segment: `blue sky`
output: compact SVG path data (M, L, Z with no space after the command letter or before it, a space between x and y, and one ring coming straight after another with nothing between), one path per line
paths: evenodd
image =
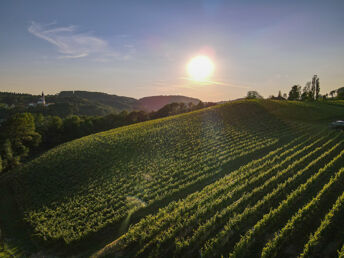
M322 94L344 85L344 1L191 1L101 1L33 1L1 0L0 5L0 90L39 94L42 90L51 94L64 90L82 90L99 91L138 98L153 95L180 94L199 98L205 101L213 101L233 99L245 96L248 90L256 90L266 97L281 90L287 93L294 83L303 86L315 74L319 74ZM200 54L208 55L215 63L215 71L209 83L198 83L187 80L186 65L191 58Z

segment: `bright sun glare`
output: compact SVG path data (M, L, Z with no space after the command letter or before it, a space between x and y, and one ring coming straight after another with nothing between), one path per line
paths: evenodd
M187 67L188 73L191 79L197 81L201 81L199 82L205 81L211 76L214 70L214 65L210 58L206 56L197 56L193 58L192 58Z

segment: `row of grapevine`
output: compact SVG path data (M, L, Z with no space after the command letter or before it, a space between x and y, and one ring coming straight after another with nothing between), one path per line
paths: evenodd
M240 235L256 224L272 208L278 209L280 202L284 203L285 196L297 192L300 187L308 182L308 194L315 192L326 182L326 176L330 178L324 171L328 170L327 164L335 166L340 164L341 151L344 145L342 141L335 143L341 138L341 134L336 135L331 134L322 137L316 136L307 140L296 139L300 144L291 143L276 152L272 152L264 158L253 162L233 172L224 178L210 185L198 193L192 194L185 199L169 205L154 216L147 216L134 226L123 236L117 240L114 245L109 245L105 250L109 251L114 250L121 251L126 250L133 255L143 256L159 256L163 255L184 256L195 256L201 248L203 256L218 256L229 250L240 240L235 247L235 251L240 253L240 248L245 251L248 246L244 247ZM319 176L310 183L308 181L312 176L313 170L319 167L325 167L318 172ZM256 170L252 164L261 164ZM296 209L290 209L291 212Z
M321 186L326 178L326 166L333 155L337 155L329 164L332 164L340 158L341 154L338 155L338 152L343 146L337 144L309 163L307 162L304 163L305 167L299 170L285 181L277 186L272 192L268 193L253 207L249 207L242 213L228 222L224 228L215 238L208 240L203 251L205 255L211 255L219 250L224 251L230 250L237 240L239 241L234 248L233 256L240 257L244 255L249 250L257 250L251 246L262 243L269 229L268 227L274 227L272 221L280 223L287 218L292 211L301 204L306 193L310 195L313 191L317 191ZM235 237L231 236L231 245L228 243L223 247L223 239L227 239L232 233L234 227L236 231ZM318 173L312 176L312 172L320 166L325 166ZM238 226L239 222L242 226L242 231L238 231ZM246 232L248 225L253 228ZM245 235L240 239L240 234ZM287 194L288 198L284 199ZM262 235L258 234L265 233Z
M344 256L344 243L342 247L338 252L338 258L343 258Z
M145 123L145 126L134 125L87 137L61 146L44 155L22 170L18 177L21 184L25 185L29 194L25 197L21 194L18 200L22 205L25 218L36 238L46 241L53 241L62 239L67 243L81 240L91 233L95 233L106 226L118 223L143 207L148 209L160 200L172 198L174 194L206 181L232 173L235 169L246 163L245 157L253 153L268 151L277 147L285 140L309 130L310 126L302 123L283 122L272 117L261 111L251 111L239 110L243 113L222 113L215 110L197 113L193 116L179 116L172 119L166 119L159 123L152 121ZM54 170L44 171L44 167L55 167L58 172L54 174ZM47 173L44 178L37 181L37 175ZM87 166L91 161L94 165L91 169ZM69 178L67 182L60 180L64 177ZM30 191L32 185L35 185L35 191ZM256 120L245 118L255 116ZM32 175L34 166L36 175ZM43 158L45 163L41 165Z
M338 155L334 157L332 161L328 163L326 162L323 167L310 177L308 179L305 183L300 184L298 188L288 195L286 199L281 202L278 207L265 214L261 220L241 238L232 251L231 256L236 257L240 257L244 256L249 252L260 250L270 236L277 230L286 223L289 218L297 211L299 207L306 203L306 201L312 198L326 183L326 181L330 179L332 171L343 166L343 157L344 151L341 151Z
M200 200L199 195L197 199L197 204L201 205L196 213L192 210L190 212L189 208L187 215L185 212L185 207L190 208L184 203L180 206L184 208L183 213L183 217L189 218L182 224L174 220L173 223L174 226L180 225L183 227L179 230L183 230L183 236L186 236L185 228L189 228L194 230L194 227L198 224L202 222L202 218L206 218L211 215L215 213L219 208L223 208L229 205L228 201L233 202L235 206L239 206L240 202L235 200L241 197L240 201L243 200L247 200L246 195L242 196L242 194L246 192L253 183L260 180L262 182L264 179L264 177L255 177L253 172L247 180L243 180L243 175L251 174L252 170L256 172L260 169L268 168L264 165L257 169L252 167L251 172L246 165L245 170L246 168L245 174L242 175L243 169L239 169L237 173L241 176L237 179L237 185L235 188L231 187L227 184L221 181L217 182L212 188L211 195L207 194L205 197L207 204ZM178 227L173 231L171 231L173 227L170 225L168 234L162 230L161 234L164 235L164 241L168 241L168 239L174 239L177 232L178 234ZM227 188L226 190L231 191L229 195L227 195L224 193L218 198L216 193L223 188ZM295 149L301 145L297 145L296 147L287 150L280 156L285 156ZM270 172L279 168L283 163L279 165L275 166L267 170ZM216 214L215 218L216 217L224 218L224 214ZM191 225L192 221L197 221L197 224ZM158 240L161 243L163 240L160 236ZM151 240L150 245L155 244ZM226 179L226 181L233 178L231 177ZM231 175L235 176L234 171ZM271 165L275 163L270 163L267 165ZM193 206L193 202L191 202L191 207ZM217 226L220 221L217 221ZM249 196L253 196L251 193ZM181 244L179 243L179 249ZM322 140L320 138L318 141ZM212 197L211 199L207 197ZM210 232L208 230L205 232ZM194 216L191 215L194 213ZM160 223L157 224L160 226Z
M303 251L300 257L311 257L316 255L321 256L321 255L325 256L326 246L333 241L333 237L336 236L336 238L340 240L344 243L344 231L343 227L344 215L344 191L337 200L330 211L326 215L324 219L322 220L321 224L315 232L315 233L310 235L310 239L309 240L304 247Z
M248 191L251 187L251 192L245 194L233 204L223 208L223 209L214 216L209 219L203 224L200 225L198 229L194 230L192 237L188 239L183 238L179 244L179 249L190 250L190 245L200 244L211 236L211 232L216 232L223 227L224 223L234 214L243 212L245 207L253 205L276 185L286 179L291 171L302 161L313 155L320 151L321 148L317 148L309 154L296 161L282 170L284 164L288 164L290 160L308 150L313 144L312 144L287 157L285 161L278 163L270 169L254 177L246 183L247 189ZM272 175L279 170L281 171L275 176ZM324 144L325 147L328 144ZM314 144L317 143L315 140Z
M262 252L262 257L268 257L275 256L282 252L283 246L284 244L292 245L296 241L301 242L298 236L300 233L307 234L308 230L312 229L312 224L320 217L321 211L326 211L326 203L332 203L333 198L337 196L338 191L343 191L344 189L342 182L344 178L344 167L338 171L314 198L306 205L295 214L288 222L276 235L272 240L267 243Z
M285 157L293 150L303 145L302 143L290 149L287 149L303 138L298 138L290 143L273 151L261 159L253 161L228 175L224 179L213 184L207 187L200 193L190 195L180 206L178 201L178 206L174 203L163 209L164 213L173 214L183 212L184 215L188 215L194 213L194 209L210 204L213 198L217 198L222 195L225 195L240 185L243 181L253 177L257 171L271 166L276 159L276 156L281 157ZM159 225L160 227L164 225L168 222L177 222L175 221L169 221L163 216L152 218L157 223L153 224L150 220L142 226L141 230L131 231L135 234L144 229L146 233L149 229L152 235L154 230L159 228L155 224ZM228 199L234 198L232 194L228 196ZM189 214L186 214L186 206ZM174 216L169 216L169 218L174 218ZM183 211L178 210L183 208ZM200 196L204 192L206 193Z

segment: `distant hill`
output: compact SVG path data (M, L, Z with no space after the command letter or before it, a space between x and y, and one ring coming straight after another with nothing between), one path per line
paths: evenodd
M138 100L134 98L122 96L113 95L105 93L100 92L80 91L62 91L57 95L62 98L75 97L86 99L95 103L98 103L109 106L115 109L116 110L121 111L125 110L129 111L133 110Z
M163 95L159 96L154 96L146 97L139 99L136 107L140 110L149 111L154 111L158 110L164 106L168 104L170 104L174 102L181 103L185 103L187 104L191 102L195 105L196 105L201 101L198 99L184 96L176 95L161 96Z
M61 91L60 93L53 95L46 95L46 102L54 105L50 105L42 109L42 106L30 106L31 103L35 104L40 99L40 95L23 94L19 93L0 92L0 118L8 114L18 112L23 112L27 111L37 113L43 112L49 115L57 115L63 117L70 115L105 115L114 112L141 110L148 112L155 111L168 104L175 102L182 102L187 104L191 102L196 105L201 101L198 99L182 96L152 96L143 98L138 100L134 98L109 94L100 92L80 91Z

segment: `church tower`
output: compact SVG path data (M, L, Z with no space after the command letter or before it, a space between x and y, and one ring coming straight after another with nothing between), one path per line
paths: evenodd
M46 104L44 92L42 90L42 93L41 98L37 101L37 105L41 105L45 106Z
M42 104L45 105L46 104L45 100L45 96L43 90L42 92L42 97L41 101L42 99Z

